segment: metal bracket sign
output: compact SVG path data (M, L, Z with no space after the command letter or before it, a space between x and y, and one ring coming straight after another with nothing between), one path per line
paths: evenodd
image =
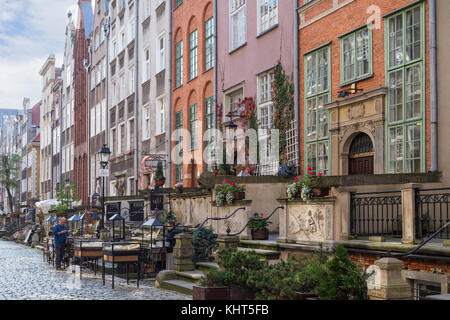
M109 177L109 169L99 169L97 175L97 177Z

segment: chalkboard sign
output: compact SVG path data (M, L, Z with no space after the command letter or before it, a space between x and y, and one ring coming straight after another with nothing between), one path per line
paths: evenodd
M129 220L132 221L143 221L144 219L144 201L136 201L134 202L129 202Z
M115 203L110 203L106 204L106 221L107 221L114 215L120 212L120 209L121 203L119 202Z
M150 209L153 210L163 210L163 195L155 195L151 194L150 197Z

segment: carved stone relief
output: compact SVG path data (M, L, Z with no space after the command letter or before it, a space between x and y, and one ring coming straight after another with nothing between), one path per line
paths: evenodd
M331 240L333 227L332 221L333 211L331 205L308 205L302 204L300 205L293 205L289 207L288 228L288 238L299 240L316 241Z

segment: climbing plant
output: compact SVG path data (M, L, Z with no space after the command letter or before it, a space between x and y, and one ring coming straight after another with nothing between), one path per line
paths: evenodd
M286 132L290 129L290 125L293 119L294 111L294 84L285 72L280 62L279 61L274 71L273 93L274 111L274 127L279 130L279 140L280 162L282 163L286 161L286 148L287 144L286 137Z

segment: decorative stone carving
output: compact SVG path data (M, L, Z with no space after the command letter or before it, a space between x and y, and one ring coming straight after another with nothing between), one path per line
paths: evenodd
M348 109L348 118L351 120L363 118L365 114L366 110L366 108L364 104L360 104L353 106Z
M301 203L288 204L288 215L287 224L288 222L287 235L288 239L292 239L301 242L302 240L309 241L316 241L333 240L333 204Z

